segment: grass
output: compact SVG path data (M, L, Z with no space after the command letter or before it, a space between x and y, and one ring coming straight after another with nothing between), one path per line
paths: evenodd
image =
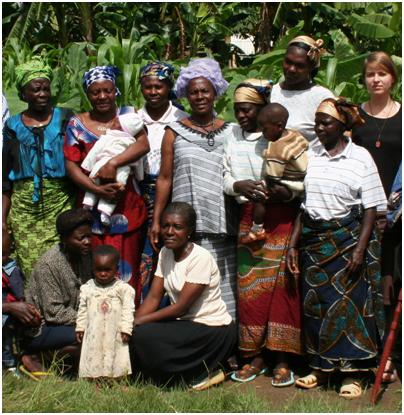
M351 402L333 398L325 393L310 395L298 390L290 390L287 400L277 398L275 394L267 398L258 396L254 388L243 388L242 385L228 382L224 385L201 392L194 392L181 388L166 390L147 384L142 384L137 382L98 389L94 384L83 380L70 380L55 376L39 382L24 378L18 380L6 374L3 378L3 413L46 412L58 413L62 412L105 413L112 412L177 413L191 412L196 413L241 413L283 412L304 413L320 412L325 413L360 412L383 412L382 406L373 407L368 404L353 407ZM397 412L401 412L401 398L397 395Z

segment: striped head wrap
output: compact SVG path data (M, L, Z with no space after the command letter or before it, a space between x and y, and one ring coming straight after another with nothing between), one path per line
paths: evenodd
M228 82L224 79L218 62L210 58L199 58L190 61L188 67L181 68L180 73L175 86L175 91L178 98L186 97L186 89L189 82L193 79L202 77L210 81L216 92L217 97L221 96L226 90L228 86Z
M301 47L306 50L307 50L307 55L310 61L313 62L317 69L320 65L320 57L325 53L325 49L321 48L325 42L321 39L315 40L308 36L301 35L303 36L298 36L291 40L288 44L288 46L295 46ZM301 46L299 44L304 44Z
M356 125L360 125L364 123L364 121L361 117L359 112L359 108L357 105L347 102L345 98L339 97L336 99L332 98L328 98L322 101L316 111L316 113L323 113L329 115L343 123L349 129Z
M35 79L42 78L51 81L52 77L52 70L50 66L39 56L34 56L31 60L19 65L15 68L16 80L16 86L18 91L21 91L22 88L32 80Z
M116 86L116 78L120 73L119 69L115 66L109 65L111 66L97 66L92 68L83 75L83 87L86 92L91 84L98 81L106 80L111 81L115 85L116 91L116 95L120 95L120 91Z
M263 105L269 102L270 95L273 83L273 80L263 80L252 78L244 81L237 86L234 93L234 103L251 103L259 105Z
M169 81L171 85L174 85L174 67L167 63L159 61L152 61L147 64L140 69L140 78L152 76L157 76L160 81L167 80Z

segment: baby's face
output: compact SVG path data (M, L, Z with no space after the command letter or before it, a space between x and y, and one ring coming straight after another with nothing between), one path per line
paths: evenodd
M96 255L93 259L93 271L95 278L98 283L102 285L106 285L113 281L116 277L118 272L118 268L117 264L116 259L113 255Z
M258 118L258 123L260 126L262 130L263 135L267 140L271 141L275 141L281 137L283 130L284 129L279 126L279 123L276 123L272 122L270 117L265 117L260 114Z

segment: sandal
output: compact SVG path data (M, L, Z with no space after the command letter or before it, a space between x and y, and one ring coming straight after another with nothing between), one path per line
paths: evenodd
M383 373L382 380L383 383L393 383L397 380L398 376L396 368L395 368L391 358L389 357L386 363L386 365Z
M298 379L295 381L295 385L305 389L309 389L314 388L326 383L327 379L327 375L322 373L321 371L312 371L310 374Z
M207 389L213 386L217 385L225 381L226 376L223 370L219 369L211 374L206 378L199 382L191 384L190 386L191 390L198 391L202 391Z
M282 366L276 366L273 371L274 376L271 382L272 386L277 387L284 387L293 385L295 382L294 377L294 373L289 368Z
M38 381L42 380L43 379L52 375L52 372L36 371L29 371L24 365L20 365L19 367L19 371L33 380Z
M349 400L359 398L362 394L362 385L360 380L351 378L348 377L343 380L342 385L340 389L339 396Z
M238 382L248 382L253 380L258 376L262 375L266 373L268 369L267 367L260 369L252 365L248 364L245 364L240 371L235 372L231 375L231 379ZM239 377L240 373L244 371L244 372L251 373L252 374L248 377Z

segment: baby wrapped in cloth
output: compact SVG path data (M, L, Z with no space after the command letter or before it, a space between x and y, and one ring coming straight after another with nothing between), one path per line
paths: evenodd
M82 163L81 166L84 170L90 173L89 177L93 179L95 183L99 184L100 180L94 176L96 176L100 168L104 166L110 159L120 154L124 151L132 144L136 142L135 136L143 127L143 123L139 116L135 113L129 113L116 117L111 129L108 129L104 135L101 135L99 139L91 149ZM86 192L83 201L83 208L92 209L96 204L100 215L102 224L107 227L110 223L110 218L117 204L103 199L99 199L96 195L90 192ZM134 169L134 175L138 181L143 180L143 162L142 159L125 166L119 167L117 171L116 181L125 186L132 168Z

